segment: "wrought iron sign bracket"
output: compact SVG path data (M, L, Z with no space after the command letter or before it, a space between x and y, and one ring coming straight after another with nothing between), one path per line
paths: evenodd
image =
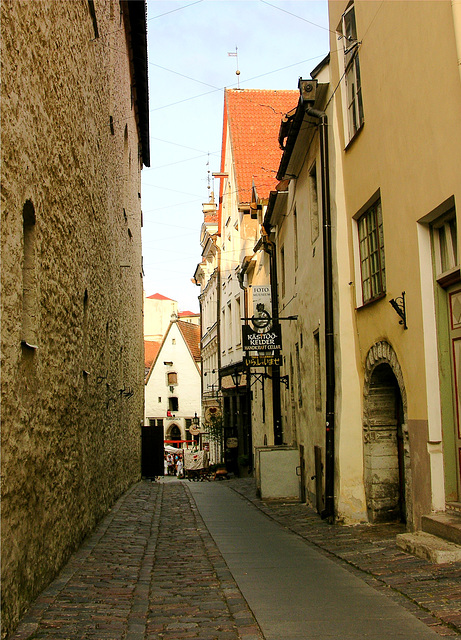
M404 290L401 297L397 297L389 300L389 302L396 312L401 319L398 324L401 324L405 330L409 328L408 327L406 321L406 311L405 294Z
M272 380L274 376L272 376L266 372L250 372L246 373L251 377L254 377L254 381L249 385L252 386L255 382L259 381L262 383L264 379L268 379ZM284 375L279 378L280 382L284 384L287 390L289 389L289 375Z

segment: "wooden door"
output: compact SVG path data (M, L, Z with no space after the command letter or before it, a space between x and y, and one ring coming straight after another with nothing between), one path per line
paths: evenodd
M453 391L455 409L454 432L454 440L455 460L453 461L456 467L457 489L457 499L461 502L461 287L458 285L449 292L449 324L451 348Z

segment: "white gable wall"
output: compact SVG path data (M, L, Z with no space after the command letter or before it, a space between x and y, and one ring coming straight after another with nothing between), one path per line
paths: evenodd
M175 423L180 427L183 439L185 439L185 418L194 418L195 412L200 418L201 412L201 385L200 372L176 323L172 323L168 331L153 368L145 386L145 424L149 424L149 419L164 419L164 432L166 436L169 425ZM175 417L167 418L167 412L169 408L168 399L172 397L178 397L178 411L172 412ZM177 383L171 393L168 381L168 372L177 372ZM165 366L164 362L173 362Z

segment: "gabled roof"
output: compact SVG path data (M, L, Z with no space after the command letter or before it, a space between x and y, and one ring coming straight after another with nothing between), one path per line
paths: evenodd
M225 123L227 118L230 134L232 151L234 162L239 204L250 203L253 183L260 198L267 198L276 185L276 174L282 153L278 143L278 135L281 119L289 111L297 106L299 95L298 90L253 90L227 89L225 93Z
M161 343L159 343L159 348L150 367L148 374L145 379L146 386L153 371L163 347L173 325L176 324L193 359L198 370L200 371L200 362L201 358L200 351L200 345L201 331L200 326L179 320L175 320L170 322Z
M150 296L147 296L147 299L166 300L174 301L175 303L175 300L169 298L158 293L156 293Z
M187 345L192 356L196 363L199 362L201 357L200 352L200 326L191 323L178 320L177 323L179 329Z
M150 367L156 358L161 346L161 342L154 341L150 341L144 340L144 353L145 367Z

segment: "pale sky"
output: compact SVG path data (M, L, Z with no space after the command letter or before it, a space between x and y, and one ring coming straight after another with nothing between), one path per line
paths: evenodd
M178 301L179 310L199 311L199 288L191 283L197 264L201 261L200 230L203 219L202 204L209 200L208 175L211 188L218 194L220 181L211 179L211 173L219 171L223 113L223 88L237 86L238 78L242 89L297 89L298 77L310 78L310 73L329 51L327 1L249 0L202 0L166 1L148 0L148 54L149 66L151 167L142 169L142 182L144 288L147 295L158 293ZM240 76L236 76L237 60ZM238 57L228 55L237 51Z

